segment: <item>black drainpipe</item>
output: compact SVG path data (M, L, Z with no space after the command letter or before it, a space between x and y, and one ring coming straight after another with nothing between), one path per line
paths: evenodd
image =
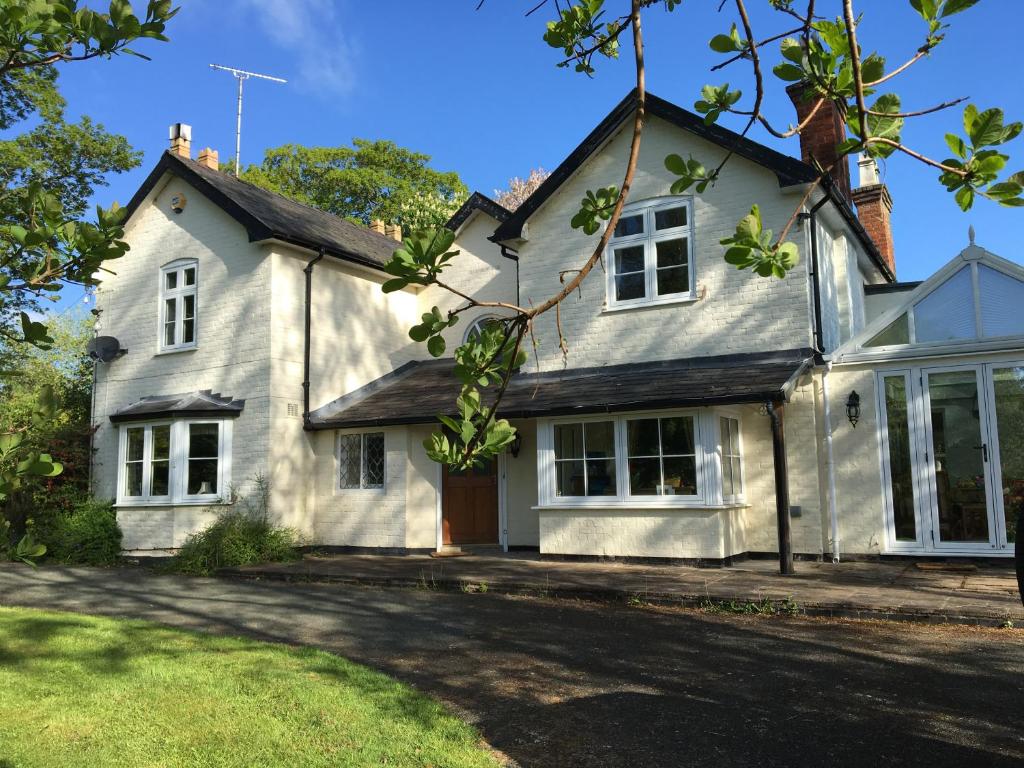
M500 243L499 245L502 256L509 258L515 261L516 269L516 285L517 293L516 306L520 305L519 269L519 260L518 253L515 251Z
M795 573L793 559L789 502L789 483L785 441L784 420L784 406L782 402L769 401L764 404L771 423L777 516L777 525L779 548L779 567L781 575L791 575Z
M821 363L821 356L824 351L822 314L819 275L819 265L816 229L816 212L830 200L826 194L811 208L809 212L800 214L802 220L809 223L810 229L811 251L811 269L814 323L814 345L816 362Z
M311 331L312 285L312 276L315 265L325 257L325 248L320 248L316 257L309 261L303 271L305 275L304 339L304 379L302 384L303 394L303 428L307 430L311 429L310 416L310 365Z

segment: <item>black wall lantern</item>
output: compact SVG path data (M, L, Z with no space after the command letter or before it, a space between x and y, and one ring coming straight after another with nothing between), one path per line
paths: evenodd
M860 405L861 399L859 394L854 390L852 390L846 402L846 409L848 418L852 426L855 428L860 418Z
M522 440L521 433L517 430L514 438L510 445L510 451L513 458L518 458L522 444Z

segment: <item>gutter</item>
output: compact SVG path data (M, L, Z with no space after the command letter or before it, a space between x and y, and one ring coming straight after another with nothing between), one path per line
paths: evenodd
M317 256L308 262L303 270L305 278L304 331L304 354L303 361L304 379L302 383L303 397L303 430L311 430L310 411L310 366L311 332L312 286L312 278L315 265L325 257L325 249L320 247Z
M520 307L520 274L519 257L517 251L516 251L501 243L498 243L500 249L501 255L514 261L516 266L516 286L517 292L516 305Z
M801 220L808 221L810 238L812 291L813 301L813 316L814 352L816 363L820 363L824 350L820 284L819 275L819 265L816 220L817 211L821 209L831 199L826 194L812 207L809 212L800 214Z

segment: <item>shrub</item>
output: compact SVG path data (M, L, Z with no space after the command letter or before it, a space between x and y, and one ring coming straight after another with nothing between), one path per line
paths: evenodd
M301 558L297 548L300 542L297 532L292 529L272 525L267 518L268 483L257 475L254 494L239 501L237 507L219 515L217 520L205 529L190 536L172 559L169 566L170 571L192 575L210 575L220 568L240 566L269 562L287 562Z
M116 520L115 511L109 502L89 500L80 503L69 513L55 515L45 522L34 526L35 537L46 545L48 559L64 564L101 566L115 564L120 556L122 534Z

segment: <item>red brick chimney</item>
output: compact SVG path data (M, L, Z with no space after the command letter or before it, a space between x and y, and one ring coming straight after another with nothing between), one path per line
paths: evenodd
M893 239L891 225L891 213L893 202L886 185L880 182L877 165L873 159L862 154L858 162L859 176L859 186L852 191L852 199L856 207L859 220L875 244L878 250L894 275L896 272Z
M851 187L849 165L845 157L837 162L836 146L847 138L846 133L845 116L832 101L826 100L821 105L800 133L801 156L804 162L811 163L812 158L826 170L835 163L830 174L838 189L847 200L851 200ZM808 87L802 82L788 86L786 90L796 108L798 123L802 123L808 117L818 100L817 96L812 94L805 102L803 96Z
M177 123L170 126L169 132L170 146L170 152L186 159L191 159L191 126L183 123Z

